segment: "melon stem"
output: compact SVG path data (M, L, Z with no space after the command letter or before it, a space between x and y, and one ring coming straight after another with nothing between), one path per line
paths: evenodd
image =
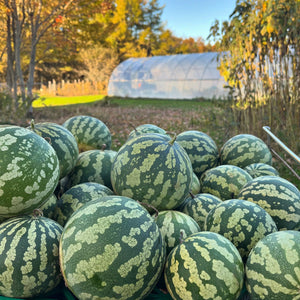
M175 133L174 136L168 143L171 145L173 145L177 137L177 136Z

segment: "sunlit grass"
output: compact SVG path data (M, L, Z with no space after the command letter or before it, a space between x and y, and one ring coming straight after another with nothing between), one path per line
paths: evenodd
M97 101L101 100L106 96L102 95L89 95L87 96L83 96L63 97L56 97L58 96L52 97L43 97L39 98L33 102L33 107L36 108L42 107L57 106L63 106L67 105L76 104L88 103Z

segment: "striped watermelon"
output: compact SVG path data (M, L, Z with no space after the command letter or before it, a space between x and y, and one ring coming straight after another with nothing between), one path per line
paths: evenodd
M260 239L269 234L277 231L277 227L271 216L262 208L257 204L248 201L237 199L230 199L222 202L217 205L208 213L205 221L204 230L218 233L229 239L237 248L244 262L246 261L250 251Z
M274 167L264 163L254 163L245 167L244 170L248 172L251 176L253 178L255 178L261 176L268 176L266 175L275 176L279 176L279 173Z
M166 251L168 255L172 249L176 246L184 239L188 237L188 236L201 230L199 226L195 220L189 216L181 212L173 210L169 210L167 211L161 211L156 215L154 217L156 223L161 231L163 237L166 244Z
M114 192L118 195L125 196L152 206L159 210L165 210L172 209L180 205L189 194L192 181L192 175L193 173L191 163L186 152L177 142L159 134L144 134L128 140L119 150L112 165L111 179Z
M66 120L62 125L70 131L74 136L78 144L80 152L86 151L94 149L105 149L109 150L111 147L112 139L110 131L106 124L97 118L90 116L80 115L78 116L74 116Z
M278 230L300 230L300 191L292 183L285 179L278 176L262 176L254 179L246 184L241 190L237 198L253 202L259 205L269 213L276 223Z
M165 258L165 249L161 233L154 220L148 212L138 202L126 197L110 195L97 200L93 200L85 204L74 213L65 225L61 238L60 249L60 261L62 273L66 284L76 297L82 300L99 299L118 299L137 300L145 298L152 290L158 281L163 269Z
M112 189L111 178L111 170L112 164L117 152L112 150L101 150L95 149L82 152L79 154L78 159L74 167L70 173L64 178L63 191L65 191L75 185L86 182L94 182L102 184L106 186L110 189Z
M300 278L299 274L300 270L300 231L286 230L288 231L280 231L270 234L259 241L250 253L245 267L246 281L246 286L251 298L251 299L274 300L293 300L299 299L300 295Z
M207 170L217 166L219 158L219 153L217 145L211 137L205 133L195 130L190 130L182 132L177 136L176 140L186 151L191 161L194 173L199 177Z
M42 212L43 216L48 218L53 219L54 217L54 212L56 207L58 203L58 199L56 195L53 193L47 200L47 201L42 204L39 208Z
M208 170L202 175L201 180L201 193L209 193L216 196L222 200L232 199L236 198L240 191L243 186L248 182L252 180L252 178L246 171L239 167L232 165L221 165L214 168Z
M234 136L228 140L224 143L220 150L220 164L226 164L235 165L241 168L244 168L249 165L253 163L265 163L271 165L272 163L272 155L268 147L263 140L253 135L249 134L239 134Z
M64 193L61 196L54 210L53 215L53 219L57 221L60 225L64 226L67 221L73 213L87 202L92 200L97 199L103 196L112 195L113 193L109 188L101 184L93 182L86 182L74 186L69 189Z
M200 181L196 174L193 172L192 178L192 182L191 186L190 193L194 194L198 194L200 191L201 190Z
M139 135L150 133L156 133L166 135L168 136L167 132L163 129L156 125L152 124L143 124L138 126L128 134L128 139L130 139Z
M244 280L244 264L238 251L234 245L227 239L221 235L213 232L203 231L191 235L180 244L173 249L167 258L164 273L165 280L167 288L172 298L177 300L198 299L224 300L237 299L241 292Z
M47 141L28 129L16 126L4 127L0 128L0 147L1 151L0 164L0 216L8 217L22 214L31 213L34 209L38 207L48 199L54 191L58 182L60 173L58 158L54 150Z
M60 178L62 178L68 174L72 169L75 165L79 154L78 145L76 140L72 133L64 127L55 123L46 122L44 123L38 123L36 124L32 123L30 129L48 141L55 151L57 155L59 161L60 171Z
M205 228L204 227L205 220L207 215L210 211L212 209L218 204L222 202L222 200L216 196L206 193L201 193L199 194L193 195L193 194L189 197L182 208L182 212L188 215L194 219L197 222L201 229Z
M61 282L62 278L59 265L59 242L63 228L58 223L48 218L42 217L35 214L34 216L23 216L11 218L0 224L0 239L1 243L0 252L0 294L6 297L21 298L26 298L40 296L52 290Z

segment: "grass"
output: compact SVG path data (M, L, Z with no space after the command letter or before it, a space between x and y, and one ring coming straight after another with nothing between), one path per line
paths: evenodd
M72 97L67 99L63 97L66 101L63 103L71 103L74 105L62 105L61 98L52 98L46 99L50 105L39 107L35 107L34 112L35 122L54 122L61 124L74 115L89 115L97 118L103 121L108 127L112 134L112 148L117 151L126 140L128 135L134 128L141 124L152 123L164 129L171 134L176 134L188 130L199 130L209 135L216 143L219 148L231 137L236 134L243 133L248 133L252 134L252 132L241 132L238 123L234 117L228 101L214 101L202 99L184 100L137 99L96 96L92 97L88 96L86 97ZM282 162L275 158L274 165L278 170L282 177L286 178L300 188L300 182ZM300 174L300 166L294 163L289 157L285 156L285 158L296 171ZM271 145L276 151L284 156L284 154L273 142ZM260 137L267 143L267 136L264 132ZM51 106L58 102L58 106ZM285 145L289 146L289 142ZM86 103L79 103L82 101Z
M41 97L34 101L33 103L33 107L36 108L52 106L62 106L74 104L89 103L101 100L105 97L102 95L90 95L88 96L83 96L63 97Z

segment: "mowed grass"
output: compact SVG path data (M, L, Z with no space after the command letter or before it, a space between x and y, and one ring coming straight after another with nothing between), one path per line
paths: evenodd
M89 103L101 100L104 98L104 95L87 95L89 96L84 96L64 97L43 97L39 98L33 102L33 107L36 108L54 106L61 106L79 104L85 103Z

